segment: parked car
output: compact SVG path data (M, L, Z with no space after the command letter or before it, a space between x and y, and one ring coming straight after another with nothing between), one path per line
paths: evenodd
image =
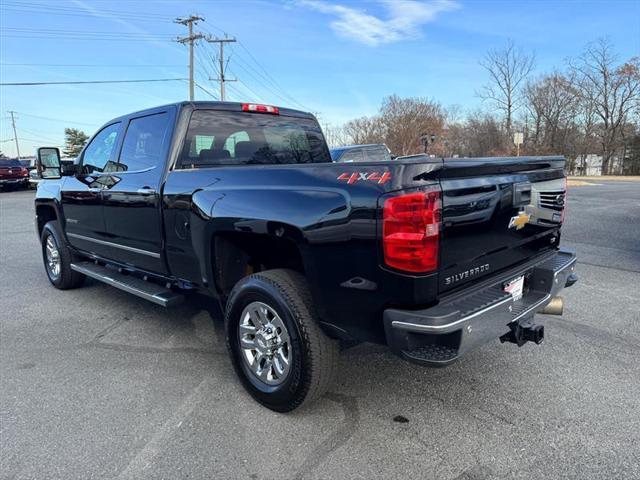
M388 161L392 159L389 149L385 144L368 144L364 145L354 145L331 148L331 157L334 162L340 162L344 163L351 162L369 162Z
M29 172L27 168L23 166L19 160L0 159L0 186L4 188L28 187L29 183Z
M40 184L35 200L36 222L46 274L53 286L62 290L81 286L86 275L168 308L185 300L188 292L196 290L211 296L223 309L227 346L235 369L246 390L259 402L276 411L289 411L320 396L329 387L338 367L339 340L376 342L387 346L401 358L425 366L447 366L472 349L497 338L509 343L543 342L544 327L533 319L537 312L561 314L560 290L575 283L575 253L559 248L562 219L549 224L532 224L526 211L534 187L542 182L564 179L564 157L491 158L455 160L423 159L381 162L333 163L317 120L308 113L265 105L209 102L185 102L143 111L111 120L92 137L74 166L60 166L55 148L39 149L40 171L49 177Z

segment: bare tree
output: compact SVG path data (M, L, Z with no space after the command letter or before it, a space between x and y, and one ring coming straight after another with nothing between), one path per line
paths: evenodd
M348 143L349 143L347 135L345 133L344 127L336 126L329 123L325 121L322 126L323 133L326 141L329 147L334 147L346 145Z
M600 123L598 133L603 160L602 165L602 174L612 174L614 156L621 145L622 133L626 123L638 104L640 93L640 59L634 57L624 64L616 65L617 58L612 45L608 39L601 39L588 45L582 55L569 65L577 81L576 85L583 102L593 106L594 112Z
M510 145L505 140L499 121L489 114L478 111L470 114L465 124L465 132L466 144L464 156L478 157L496 155L498 156L510 154Z
M533 69L535 61L535 56L524 52L516 47L510 39L503 49L490 50L480 62L489 74L489 82L476 94L485 101L489 101L504 114L506 133L510 137L512 133L512 126L515 113L521 105L523 87L526 79Z
M372 117L362 117L354 119L346 123L343 128L344 135L350 139L351 143L358 144L383 143L385 134L383 125L381 119L377 115Z
M536 153L553 154L568 153L571 133L574 129L574 121L577 113L578 103L578 96L571 80L558 72L545 76L534 82L529 82L524 89L525 106L533 121L533 129L529 139L530 147Z
M395 94L384 99L381 107L379 116L384 129L384 136L385 142L392 152L397 155L407 155L421 153L424 149L421 138L424 134L433 135L440 140L439 144L433 146L432 151L439 154L443 153L442 135L446 117L444 110L438 103L424 98L400 98Z

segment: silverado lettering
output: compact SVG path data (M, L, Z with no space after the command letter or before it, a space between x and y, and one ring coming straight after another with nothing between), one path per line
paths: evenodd
M455 274L451 276L445 277L445 284L450 285L458 282L464 279L478 275L485 272L489 271L490 267L490 264L485 264L474 268L460 273Z

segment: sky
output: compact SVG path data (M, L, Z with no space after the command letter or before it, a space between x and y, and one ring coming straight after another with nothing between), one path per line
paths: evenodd
M180 79L175 82L22 86L0 86L0 150L10 156L16 155L9 112L14 110L21 154L31 156L39 145L62 145L64 127L79 128L90 134L109 119L141 109L188 99L188 48L174 39L186 35L186 27L172 20L194 14L204 17L194 31L220 38L226 35L239 40L224 50L228 62L226 75L239 81L227 83L227 100L267 103L315 112L323 124L339 125L358 116L375 114L383 98L394 93L403 97L427 97L445 106L458 105L466 112L486 107L475 93L488 78L479 62L488 50L503 47L510 39L523 51L536 53L534 77L564 67L568 58L578 56L588 42L608 36L622 60L640 55L640 0L581 1L387 0L186 0L181 2L160 0L0 0L0 83L151 79ZM196 100L219 99L216 68L217 46L200 40L196 47Z

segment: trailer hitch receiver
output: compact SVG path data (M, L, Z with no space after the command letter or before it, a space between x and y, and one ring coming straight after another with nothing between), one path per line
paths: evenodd
M513 322L509 324L510 332L503 335L500 338L501 343L509 342L517 344L520 347L530 341L540 345L544 339L544 326L542 325L536 324L528 320L525 320L521 322Z

